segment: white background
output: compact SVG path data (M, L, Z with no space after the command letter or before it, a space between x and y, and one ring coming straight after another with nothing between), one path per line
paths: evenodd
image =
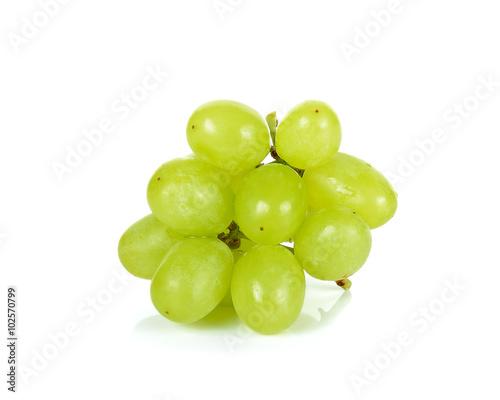
M500 81L498 3L492 0L403 0L385 27L380 28L373 13L388 9L389 1L307 1L223 0L218 4L234 4L217 13L212 0L69 1L45 21L37 1L21 0L0 5L0 25L5 37L0 46L0 246L2 318L5 322L7 285L18 287L18 361L26 368L18 376L18 396L22 399L261 399L347 399L498 398L499 325L498 320L499 172L500 86L478 89L481 100L471 98L483 80ZM205 321L189 326L175 325L157 315L149 299L149 283L124 275L124 284L113 280L123 272L115 252L120 235L129 225L149 212L145 192L149 177L163 161L189 153L184 127L191 112L203 102L226 97L244 102L265 114L275 109L281 114L297 103L311 97L329 102L337 111L343 127L342 151L359 156L398 180L399 208L394 220L373 232L373 251L366 265L354 278L351 293L318 281L309 281L303 313L291 330L269 338L248 332L230 313L220 313L221 322ZM93 129L108 117L116 127L59 181L52 163L65 163L69 145L74 150L85 138L82 131ZM170 74L127 115L112 110L115 100L132 92L156 66ZM45 24L32 37L13 46L27 20ZM342 48L360 42L360 30L367 28L371 35L349 58ZM2 381L6 381L6 347L2 344ZM69 340L60 339L68 324L77 331ZM465 103L468 110L459 118L452 107ZM440 143L428 144L435 129L441 129ZM396 341L406 332L406 346L383 346ZM420 153L416 140L427 142L428 156ZM51 335L59 337L59 349L52 345ZM110 283L118 293L106 297ZM454 295L445 285L459 284ZM97 313L88 302L97 297ZM1 335L7 337L6 322L2 323Z

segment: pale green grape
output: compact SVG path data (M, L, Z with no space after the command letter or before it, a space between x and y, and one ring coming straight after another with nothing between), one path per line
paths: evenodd
M177 232L193 236L208 236L215 235L223 231L233 220L233 201L234 195L229 184L229 176L224 172L208 165L195 158L187 157L175 159L165 163L155 172L148 185L147 196L149 205L154 215L162 222Z
M277 128L276 141L276 148L279 156L295 168L306 169L321 165L328 161L338 150L340 146L342 136L340 123L336 114L332 108L327 104L321 101L314 100L310 100L299 104L292 109L285 116Z
M169 229L152 214L150 214L131 225L124 233L119 240L118 249L119 258L125 269L133 275L145 279L151 279L160 265L168 250L176 243L185 237Z
M179 242L170 249L153 278L151 284L151 299L158 312L167 319L177 322L187 323L194 322L202 318L212 311L222 300L230 285L234 263L231 251L226 245L217 239L209 238L190 238Z
M190 117L187 127L187 140L192 150L200 159L226 171L232 175L236 175L257 165L265 158L269 151L269 130L265 121L259 113L250 107L238 102L227 100L218 100L201 105Z
M251 240L259 244L276 244L288 240L296 231L304 220L308 207L306 188L301 177L290 167L280 164L271 164L257 168L248 174L235 197L235 219L243 233Z
M291 326L299 315L303 305L305 293L305 279L303 269L294 255L288 250L281 246L256 246L239 259L235 266L231 286L231 292L235 310L242 322L250 328L262 334L274 334L284 330Z
M397 195L389 181L378 171L361 159L342 153L337 153L324 165L306 171L303 177L307 188L310 205L314 208L320 209L332 206L344 206L352 209L365 219L371 229L377 228L390 220L396 212L397 206Z
M351 209L344 207L331 207L309 214L294 238L294 244L295 254L306 271L312 276L318 279L336 281L351 275L360 269L367 260L371 247L372 240L370 228L364 220Z

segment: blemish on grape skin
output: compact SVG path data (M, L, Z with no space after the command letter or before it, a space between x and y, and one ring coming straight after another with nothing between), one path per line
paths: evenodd
M319 113L319 110L317 109L314 111L317 113Z
M164 312L167 314L169 314L169 312L167 311Z
M159 177L158 176L157 181L160 181L161 178Z
M192 129L196 128L195 127L195 125L192 125Z
M263 231L265 229L262 227L260 227L260 231Z

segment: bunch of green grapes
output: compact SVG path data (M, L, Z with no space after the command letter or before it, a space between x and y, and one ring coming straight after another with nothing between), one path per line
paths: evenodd
M204 104L194 111L187 124L187 140L194 154L166 162L155 171L147 186L147 200L152 213L129 227L121 237L118 248L120 261L130 273L140 278L151 280L150 294L153 305L162 316L174 322L191 323L202 319L219 305L232 306L243 323L258 333L274 334L289 328L300 315L305 296L305 272L317 279L332 281L347 290L351 284L348 278L364 265L370 252L372 241L371 230L381 226L392 218L397 208L397 195L385 177L367 163L353 156L338 152L342 135L338 117L329 105L320 101L306 101L293 108L278 125L274 112L265 119L255 110L238 102L223 100ZM268 155L271 162L263 164Z

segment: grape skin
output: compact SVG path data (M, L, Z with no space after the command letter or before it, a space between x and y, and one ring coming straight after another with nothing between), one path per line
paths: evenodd
M245 325L257 332L264 334L273 334L283 331L292 325L299 315L303 305L305 293L305 277L302 267L294 255L282 246L256 246L241 257L235 266L231 286L231 293L235 310L239 317Z
M233 220L233 203L234 195L229 184L230 178L225 172L216 169L192 157L173 159L162 165L155 173L149 183L147 191L148 202L153 213L159 220L175 231L184 234L194 236L213 236L223 231Z
M179 242L170 249L152 280L150 292L152 301L155 307L160 314L171 321L185 323L195 322L210 313L221 301L229 289L234 262L231 250L219 240L211 238L190 238Z
M176 243L184 238L183 236L170 230L156 218L152 213L131 225L119 239L118 250L119 258L122 264L128 272L137 277L145 279L151 279L160 265L168 250Z
M334 110L327 104L321 101L315 100L308 100L292 108L279 125L277 129L276 138L276 148L280 157L295 168L306 169L321 165L328 161L339 149L342 137L340 122Z
M307 170L304 174L303 178L307 188L310 206L317 209L335 206L344 206L352 209L362 216L372 229L382 226L394 216L397 208L397 195L389 181L378 171L363 160L347 154L339 152L325 164L319 167Z
M301 177L290 167L280 164L269 164L258 168L248 174L235 197L235 218L243 233L251 240L259 244L277 244L287 240L292 236L300 226L304 219L308 208L307 195L305 187Z
M226 171L231 175L237 175L256 166L265 158L269 151L269 129L265 121L259 113L250 107L238 102L227 100L219 100L203 104L195 110L189 119L186 130L188 143L195 154L202 160Z
M351 209L344 207L331 207L309 214L294 238L294 246L295 254L308 274L318 279L324 280L335 281L348 277L360 269L365 263L370 252L372 241L371 231L367 223Z

